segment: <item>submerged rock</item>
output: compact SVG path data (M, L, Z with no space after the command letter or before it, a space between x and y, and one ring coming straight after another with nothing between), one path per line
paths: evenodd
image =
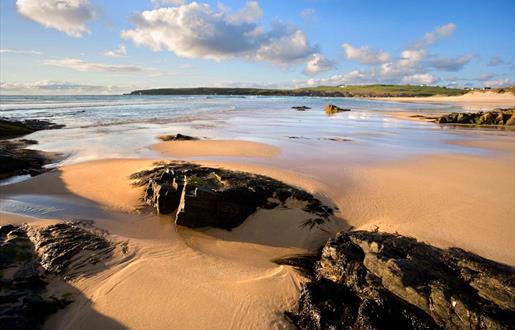
M70 300L48 295L46 287L49 282L56 279L68 279L79 274L85 266L94 264L109 257L113 246L104 238L73 223L60 223L43 229L10 225L0 226L0 329L39 329L47 317L71 302Z
M298 111L305 111L312 108L308 107L309 106L293 106L292 109L294 109Z
M327 104L325 107L325 113L328 115L337 114L335 113L351 111L351 109L343 108L341 108L335 105L331 104Z
M167 163L152 169L136 173L131 178L137 180L136 185L146 185L144 200L147 204L155 208L158 213L166 214L173 213L175 224L194 228L210 226L229 230L241 224L245 219L259 208L273 208L284 204L290 198L305 202L304 210L312 214L314 218L306 220L306 226L313 227L323 224L333 213L332 208L324 205L311 194L268 177L243 172L199 166L195 164L178 162Z
M194 137L185 135L178 133L179 134L171 135L165 135L159 136L159 139L163 141L184 141L195 140L199 140L199 138Z
M305 264L295 259L294 266L304 265L312 268L302 271L312 278L302 289L297 310L285 314L299 329L382 329L386 328L423 329L445 328L452 329L510 329L515 319L515 269L480 257L457 248L440 249L403 236L376 232L358 231L338 234L335 239L327 241L316 263L310 259ZM283 264L291 264L288 257L276 262Z

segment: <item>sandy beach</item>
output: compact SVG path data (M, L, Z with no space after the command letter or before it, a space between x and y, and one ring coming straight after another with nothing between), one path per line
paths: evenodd
M133 138L129 141L146 141L140 146L120 145L133 153L131 157L117 157L119 151L105 152L107 158L83 162L93 154L87 147L70 157L54 170L22 182L0 186L1 205L0 224L28 224L32 226L43 226L69 219L93 220L96 227L107 232L112 242L127 244L129 253L114 256L106 270L59 285L55 284L51 292L74 295L75 301L49 318L44 329L88 329L105 327L119 329L203 328L220 329L234 328L287 329L293 326L282 316L282 311L295 309L304 278L290 267L277 265L272 260L293 254L313 252L339 231L353 229L396 233L413 237L441 248L459 247L498 262L515 266L515 178L513 171L515 160L515 141L511 132L484 129L439 131L436 124L410 121L401 117L389 119L388 110L378 114L365 110L329 117L317 112L296 113L288 109L278 113L279 124L273 128L277 135L270 135L266 120L258 111L236 118L230 113L223 117L205 117L202 123L182 121L172 126L144 131L153 138ZM202 165L265 175L309 192L336 210L330 221L319 228L309 229L301 225L310 215L294 202L271 210L259 209L242 224L230 231L212 228L192 229L175 226L170 215L158 215L142 207L143 188L134 186L130 174L153 167L154 162L175 159L191 161ZM156 137L173 129L210 137L202 140L159 142ZM340 134L342 124L355 125L363 122L376 125L374 130L356 129L347 135ZM41 135L43 149L57 145L46 142L52 136ZM295 131L280 120L302 123ZM413 153L424 144L434 145L424 153ZM81 128L62 133L77 134L85 130ZM234 120L244 124L231 131ZM322 129L307 123L330 125ZM413 136L411 143L404 142L405 136ZM241 135L246 126L251 134ZM407 117L415 112L401 111ZM67 147L66 142L57 146Z
M288 328L292 326L277 311L293 309L303 279L290 268L272 263L272 259L291 254L312 251L338 231L351 228L383 231L408 235L440 247L458 246L499 262L515 265L515 206L515 185L513 173L515 143L512 136L489 136L473 141L448 141L453 144L474 148L498 147L489 156L441 154L432 156L416 156L390 161L383 161L361 164L333 154L331 161L289 159L287 167L274 165L279 161L274 157L282 152L280 148L259 143L236 141L185 141L161 143L151 146L165 157L187 157L220 156L218 160L199 161L204 165L263 174L302 188L334 204L339 210L332 221L321 229L310 230L298 227L305 213L295 205L282 209L258 211L237 228L229 232L219 229L194 230L174 227L169 216L158 216L137 210L141 203L142 188L132 186L129 177L132 173L152 166L153 160L123 159L100 160L63 166L56 170L24 182L0 187L4 211L0 217L0 224L15 223L39 224L62 219L65 213L54 210L55 200L87 218L94 217L96 227L107 230L114 241L128 241L132 257L114 262L112 267L92 277L81 278L71 283L81 298L49 319L45 325L46 329L62 329L103 327L109 319L110 328L248 328ZM270 159L264 163L255 163L250 159ZM29 200L35 201L40 207L32 206ZM27 215L17 215L8 212L19 212ZM222 160L229 155L231 160Z
M515 95L509 92L501 94L496 92L484 91L474 91L458 96L441 96L419 97L402 97L380 98L383 100L397 102L420 103L430 103L453 104L457 104L462 106L466 109L473 110L478 110L491 109L503 107L513 107L515 104Z

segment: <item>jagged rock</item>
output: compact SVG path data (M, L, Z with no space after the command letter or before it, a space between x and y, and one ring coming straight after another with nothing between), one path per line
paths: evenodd
M341 108L335 105L331 104L327 104L325 107L325 112L327 115L331 115L336 113L343 112L351 111L351 109L343 108Z
M491 111L486 112L468 113L453 113L441 116L435 120L439 123L444 124L454 123L457 124L484 125L502 125L511 126L515 125L515 108L510 109L499 109Z
M34 247L28 236L25 228L11 225L0 226L0 329L39 329L46 317L64 306L67 302L52 297L44 298L45 287L47 283L43 272L39 264L37 256L34 251Z
M173 162L168 164L163 164L153 169L135 173L131 178L137 180L136 185L146 185L144 200L147 204L155 208L158 213L170 213L176 209L174 220L176 224L194 228L210 226L229 230L239 225L258 208L273 208L280 205L284 205L287 199L292 198L305 202L304 210L317 216L305 226L314 227L323 224L333 213L332 208L324 205L311 194L268 177L241 172L200 166L195 164L178 162Z
M79 225L71 222L59 223L42 229L29 231L29 236L34 245L36 254L39 256L41 266L47 271L56 274L64 276L69 279L83 273L84 267L97 263L110 257L114 249L114 245L112 244L99 234L86 229Z
M294 109L298 111L305 111L312 108L308 107L309 106L293 106L292 109Z
M328 241L321 252L318 262L306 262L305 266L313 265L311 270L303 271L304 274L311 274L311 280L302 290L297 311L285 313L295 325L302 329L381 329L385 328L428 329L440 328L453 329L510 329L515 319L515 269L480 257L457 248L440 249L403 236L376 232L357 231L338 234L336 238ZM277 263L290 264L287 257ZM304 264L296 259L295 266Z
M160 139L163 141L183 141L194 140L198 140L198 138L190 136L185 135L178 133L179 134L171 135L165 135L159 136L159 140Z
M78 224L67 222L54 225L44 228L31 228L27 225L23 226L6 225L0 227L0 329L39 329L47 317L72 302L68 299L60 298L48 295L46 287L50 279L69 279L83 273L85 266L94 264L111 256L113 245L99 234L91 230L87 230Z

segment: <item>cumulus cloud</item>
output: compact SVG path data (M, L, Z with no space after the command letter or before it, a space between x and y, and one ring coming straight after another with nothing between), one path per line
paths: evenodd
M144 70L140 67L132 65L109 64L88 62L80 59L70 58L66 58L64 59L58 59L46 60L44 64L58 67L71 69L76 71L87 72L101 72L124 73L131 73L140 72Z
M117 48L109 51L104 52L104 55L110 57L121 57L127 55L127 48L124 44L120 44Z
M346 59L370 66L365 70L355 70L345 74L334 75L328 78L320 79L310 79L307 84L329 84L333 85L344 84L387 83L422 84L436 84L442 79L430 71L459 71L475 57L469 54L456 57L439 56L430 54L428 50L429 46L453 35L457 25L449 23L439 27L432 31L427 33L421 38L403 50L397 57L381 50L377 51L365 46L358 47L345 42L342 46Z
M283 65L304 62L313 54L317 52L317 48L311 45L303 31L293 26L288 26L278 22L273 23L269 30L258 22L262 16L262 11L257 1L249 1L240 11L233 11L221 6L217 9L213 9L210 5L194 2L174 7L160 8L139 13L131 19L135 28L122 31L122 38L132 41L135 45L147 47L154 51L168 50L181 57L211 59L216 61L232 58L244 58L249 60L266 61Z
M313 54L306 64L306 66L303 72L308 75L315 75L319 73L324 72L331 70L335 67L334 63L330 60L326 58L321 54L319 53L315 53L317 54Z
M42 52L34 50L24 50L6 49L0 49L0 54L9 54L28 55L41 55L42 53Z
M124 87L108 85L109 86L91 85L81 84L63 81L40 80L42 81L28 82L0 82L0 93L17 94L75 94L117 94L134 89L129 86Z
M343 48L345 57L349 60L356 61L363 64L378 64L387 62L390 58L390 55L386 52L382 51L375 51L371 50L368 46L356 47L348 43L344 43L341 47Z
M86 23L95 17L95 12L88 0L16 0L17 11L26 18L33 20L47 28L52 28L65 33L73 37L81 37L83 34L90 33Z

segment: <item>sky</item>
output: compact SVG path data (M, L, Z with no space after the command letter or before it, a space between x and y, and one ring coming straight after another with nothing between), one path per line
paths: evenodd
M148 0L0 0L0 93L5 94L115 94L146 88L215 86L232 87L291 88L305 86L382 83L438 85L452 87L501 87L515 84L515 0L468 1L297 0L223 1Z

